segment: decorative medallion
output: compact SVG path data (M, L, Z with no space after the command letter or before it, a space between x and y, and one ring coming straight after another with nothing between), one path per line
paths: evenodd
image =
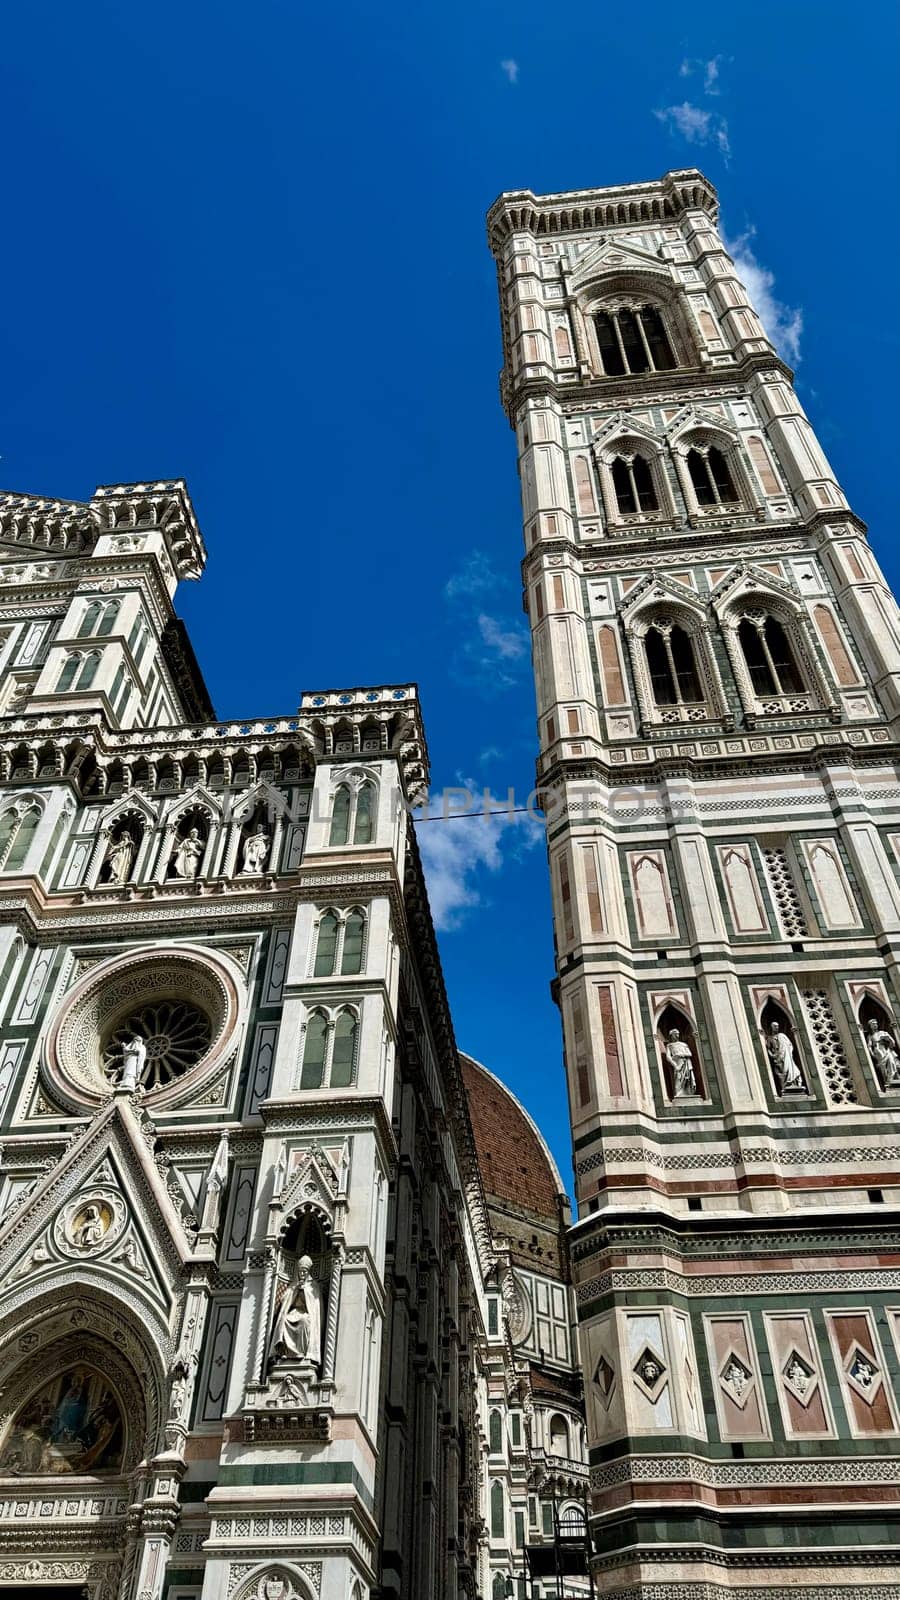
M123 1199L114 1189L97 1187L86 1190L68 1202L58 1214L53 1225L53 1236L56 1247L66 1256L82 1259L102 1254L117 1244L126 1228L127 1214Z

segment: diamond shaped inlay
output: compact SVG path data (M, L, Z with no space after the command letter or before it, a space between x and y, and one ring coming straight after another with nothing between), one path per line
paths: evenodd
M782 1370L785 1384L789 1391L804 1405L808 1403L817 1381L814 1370L807 1360L794 1348L790 1353Z
M597 1363L594 1373L594 1382L600 1390L604 1402L608 1402L610 1397L615 1378L614 1370L605 1357L601 1355Z
M855 1345L851 1351L845 1366L848 1379L858 1394L869 1404L873 1402L881 1383L881 1375L871 1355L862 1349L859 1345Z
M650 1396L655 1398L666 1372L665 1367L660 1357L649 1346L645 1346L633 1369L635 1376Z
M736 1353L730 1352L720 1370L720 1382L731 1400L742 1407L746 1402L753 1377L752 1372Z

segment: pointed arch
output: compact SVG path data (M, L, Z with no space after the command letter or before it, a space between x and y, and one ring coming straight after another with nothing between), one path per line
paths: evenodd
M667 1000L659 1011L656 1026L664 1083L667 1097L671 1102L680 1097L673 1067L665 1047L670 1043L673 1031L677 1031L680 1042L688 1047L699 1099L706 1097L705 1080L701 1067L700 1055L693 1020L685 1009L675 1001Z
M330 845L345 845L349 842L350 828L351 802L352 798L349 786L345 784L339 784L334 794L329 841Z
M107 603L103 609L98 628L98 636L107 636L112 632L119 614L120 604L119 600L112 600Z
M81 664L81 658L78 654L72 653L65 658L56 686L56 693L63 693L69 691L73 686Z
M356 812L353 835L355 844L369 844L373 841L375 820L375 807L377 792L375 783L370 779L366 779L359 788L356 799Z
M338 1013L334 1029L331 1066L329 1081L332 1087L349 1087L355 1079L357 1042L359 1025L356 1013L348 1008Z
M324 1079L329 1027L328 1015L323 1011L315 1010L308 1016L305 1032L300 1084L300 1089L316 1089L322 1087Z
M317 930L316 947L313 971L314 976L330 976L334 974L337 958L338 937L340 922L337 913L329 909L320 916Z
M77 639L87 637L94 633L103 608L101 601L94 600L87 605L84 611L76 635Z
M365 941L367 928L367 917L365 911L355 906L347 915L344 925L340 970L342 975L357 975L363 971Z
M100 651L93 651L84 657L75 687L79 692L91 688L95 680L101 659Z
M11 813L15 820L6 834L5 855L0 855L0 862L4 871L18 871L23 867L42 815L42 809L36 801L23 807L20 803Z

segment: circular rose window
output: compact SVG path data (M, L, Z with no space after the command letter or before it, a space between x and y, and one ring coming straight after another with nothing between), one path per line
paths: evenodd
M125 1047L134 1039L142 1041L140 1082L154 1103L169 1104L193 1093L222 1067L237 1045L246 993L239 969L224 954L194 946L173 946L133 952L106 960L90 970L65 997L45 1039L44 1063L53 1093L67 1104L96 1106L111 1094L121 1074Z
M103 1051L104 1072L115 1081L121 1074L125 1047L134 1037L142 1040L145 1047L145 1060L140 1080L145 1088L154 1089L164 1086L196 1065L209 1048L212 1036L212 1025L208 1016L197 1006L181 1000L165 1000L138 1008L111 1033Z

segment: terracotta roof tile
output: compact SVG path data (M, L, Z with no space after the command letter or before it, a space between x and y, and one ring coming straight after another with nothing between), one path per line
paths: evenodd
M479 1165L487 1196L530 1210L555 1222L560 1217L557 1202L558 1186L553 1169L539 1138L520 1104L512 1093L469 1057L461 1054L460 1059L469 1105Z

